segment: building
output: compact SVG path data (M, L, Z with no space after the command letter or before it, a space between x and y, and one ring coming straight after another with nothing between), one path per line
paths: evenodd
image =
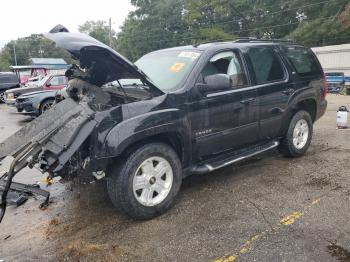
M42 67L46 69L48 73L52 75L59 74L64 74L64 73L69 67L70 66L64 59L60 58L30 58L29 61L30 65L32 65L36 67Z
M347 82L350 83L350 44L341 44L343 45L338 45L319 47L312 48L313 52L315 53L319 60L325 72L325 73L336 72L343 72L347 78Z

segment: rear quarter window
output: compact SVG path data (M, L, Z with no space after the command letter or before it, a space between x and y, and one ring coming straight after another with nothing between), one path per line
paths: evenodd
M311 50L305 48L299 47L286 47L285 50L285 55L286 57L292 65L299 76L303 77L312 76L322 76L322 70L319 65L317 59Z

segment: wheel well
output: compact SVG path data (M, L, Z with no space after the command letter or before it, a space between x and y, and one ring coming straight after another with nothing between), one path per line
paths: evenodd
M312 119L313 123L315 121L316 117L316 110L317 112L316 102L312 99L308 99L298 102L297 106L296 107L297 110L303 110L307 111L310 115Z
M127 156L133 152L137 148L149 143L160 142L164 143L168 145L174 149L182 163L184 162L184 149L183 142L181 137L178 133L174 132L166 132L168 133L163 133L151 136L141 140L142 141L137 141L128 146L124 149L120 155L121 156Z
M42 104L47 101L51 100L55 101L55 98L53 97L50 97L46 98L40 102L40 104L39 108L41 108Z

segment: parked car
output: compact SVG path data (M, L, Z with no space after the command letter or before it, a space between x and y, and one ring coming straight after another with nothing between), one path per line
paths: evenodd
M24 94L16 98L16 102L15 105L17 109L17 112L22 114L29 115L38 116L44 113L52 107L52 106L55 102L56 91L36 91L38 92L33 92Z
M47 172L51 177L60 176L68 180L78 175L93 179L107 179L107 188L111 201L128 215L136 219L150 219L167 211L173 204L184 177L212 172L277 147L282 154L291 157L299 157L305 154L311 143L314 123L325 113L327 87L323 71L316 57L310 49L300 45L280 41L242 40L172 48L148 53L133 64L104 44L84 34L72 34L60 28L45 36L56 42L56 46L64 48L80 61L80 68L76 67L66 72L70 79L68 91L69 96L9 138L0 145L0 158L20 154L21 159L28 159L30 168L35 165L43 172ZM17 163L21 167L25 166L22 161ZM15 163L12 169L18 171ZM10 178L14 173L7 173Z
M0 103L4 103L5 101L4 95L5 91L15 88L20 87L19 80L16 74L9 72L0 72Z
M327 82L328 93L339 93L345 86L345 74L342 72L327 72L329 73L325 73Z
M67 78L63 75L49 75L27 87L22 87L9 90L5 92L5 98L6 104L13 106L15 105L16 99L18 97L21 95L32 92L39 91L44 90L42 91L48 90L46 91L58 90L64 88L67 84Z

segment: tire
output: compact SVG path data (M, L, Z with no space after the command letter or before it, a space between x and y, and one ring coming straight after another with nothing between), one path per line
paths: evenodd
M0 104L6 103L5 102L5 92L0 92Z
M295 113L290 122L288 130L285 136L282 140L279 149L282 154L289 157L299 157L305 154L309 147L311 143L313 132L313 123L312 119L310 115L307 111L302 110Z
M51 108L55 101L54 99L49 99L45 100L41 103L39 112L40 114L40 115L44 113Z
M119 164L112 166L108 173L107 184L108 193L113 204L133 219L142 220L150 219L158 216L164 213L171 208L178 193L182 182L182 170L180 161L174 150L168 145L161 143L151 143L138 148L128 156L121 160Z

